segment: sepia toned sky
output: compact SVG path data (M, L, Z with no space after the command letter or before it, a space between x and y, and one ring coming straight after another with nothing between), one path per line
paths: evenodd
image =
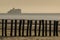
M13 8L17 8L16 9L18 8L22 10L22 13L60 13L60 0L0 0L0 11L1 13L5 13L9 10Z

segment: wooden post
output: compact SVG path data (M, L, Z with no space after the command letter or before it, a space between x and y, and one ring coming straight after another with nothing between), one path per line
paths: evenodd
M7 36L7 20L5 20L5 36Z
M11 29L10 36L13 36L13 20L11 20Z
M44 36L44 20L42 20L42 36Z
M21 36L21 32L22 24L22 20L20 20L19 23L19 36Z
M38 36L42 36L40 35L41 31L41 20L39 20L39 31Z
M36 33L37 29L36 31L37 27L37 20L35 20L35 35L36 37Z
M2 19L2 36L4 36L4 19Z
M32 26L32 20L30 20L30 35L28 36L31 36Z
M23 20L22 32L22 36L24 36L24 30L25 20Z
M29 20L27 20L27 32L26 33L28 34L26 34L28 37L29 31L28 33L29 29Z
M17 20L15 20L15 32L14 36L17 36Z
M49 36L51 36L51 20L49 20Z
M45 20L45 36L47 36L47 20Z

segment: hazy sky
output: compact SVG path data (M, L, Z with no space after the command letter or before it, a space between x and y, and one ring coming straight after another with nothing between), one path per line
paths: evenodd
M0 0L0 12L6 12L11 9L14 8L19 8L23 11L21 12L28 13L33 13L31 12L36 13L60 13L60 0Z

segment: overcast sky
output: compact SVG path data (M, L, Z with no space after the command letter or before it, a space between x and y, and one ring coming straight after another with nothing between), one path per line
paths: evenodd
M11 9L13 8L17 8L21 9L23 13L60 13L60 0L0 0L0 12L6 12Z

